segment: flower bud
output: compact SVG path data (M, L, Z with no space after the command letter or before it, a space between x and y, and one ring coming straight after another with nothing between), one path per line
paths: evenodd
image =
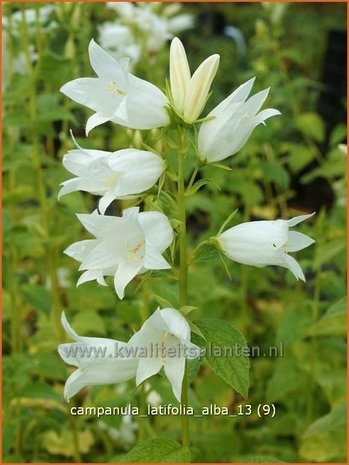
M171 41L170 54L170 83L173 100L174 105L178 113L182 113L184 108L184 104L187 90L191 76L187 58L185 50L181 41L176 37Z
M197 120L203 109L207 100L211 84L215 76L218 69L220 57L216 53L206 59L197 69L192 77L188 86L183 114L183 118L186 122L191 123Z

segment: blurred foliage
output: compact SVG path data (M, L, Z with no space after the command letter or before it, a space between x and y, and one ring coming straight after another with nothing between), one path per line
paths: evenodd
M253 405L252 415L233 418L214 416L191 420L192 441L191 460L200 462L345 461L346 330L345 187L346 155L337 147L347 136L344 122L331 127L317 105L325 84L321 80L329 29L345 29L345 4L245 3L188 4L182 8L198 18L197 26L183 36L193 70L208 54L219 52L222 60L208 107L213 107L241 83L256 75L256 91L271 86L268 107L278 108L283 114L255 132L241 152L224 163L233 171L207 166L201 176L212 178L215 184L205 185L188 203L189 227L193 248L200 238L213 236L233 210L239 209L232 223L255 219L287 218L316 206L317 216L301 228L317 241L315 246L302 252L300 262L307 278L307 284L297 283L288 271L272 267L260 269L229 263L230 281L216 256L203 248L190 269L190 295L197 318L223 318L233 323L245 336L249 347L283 346L283 356L251 357L251 388L246 404ZM127 289L127 300L119 302L111 287L103 288L89 282L76 290L77 265L61 252L83 235L74 213L92 211L97 199L79 192L57 201L58 184L68 178L60 159L72 145L68 132L71 128L83 147L114 150L135 144L139 135L108 123L94 130L89 139L84 139L83 126L89 112L60 95L59 87L73 78L92 75L86 50L91 37L97 38L97 26L115 16L103 3L12 3L4 3L3 80L3 161L4 183L3 195L4 271L3 304L3 397L4 417L3 440L4 462L137 461L137 449L124 456L136 443L136 424L124 424L120 417L72 416L62 394L68 370L55 350L64 339L60 323L61 310L66 309L74 329L80 334L125 339L141 324L144 308L135 282ZM157 416L145 424L150 460L188 461L188 452L179 448L180 417ZM234 415L243 398L232 389L233 379L224 384L204 362L191 384L190 399L192 406L215 404L228 407ZM138 403L138 391L130 385L94 387L77 395L72 405L113 406ZM154 57L151 67L147 56L137 64L134 73L163 87L167 76L168 54L167 46ZM160 275L145 284L152 309L157 305L157 294L176 305L176 285ZM150 379L148 401L155 392L163 403L176 403L163 377ZM212 32L219 27L220 17L241 32L246 48L226 35ZM274 403L277 409L276 416L257 417L256 406ZM157 132L143 132L142 137L148 145L159 144ZM322 197L315 181L321 180L331 193L331 202ZM156 438L160 433L167 438L157 449ZM122 205L115 203L110 212L117 214Z

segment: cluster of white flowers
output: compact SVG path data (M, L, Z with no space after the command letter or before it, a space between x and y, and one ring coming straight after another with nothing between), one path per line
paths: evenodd
M158 373L163 369L172 386L173 392L178 401L180 401L186 358L194 358L200 355L200 348L190 342L190 327L188 322L178 310L171 308L162 309L158 308L144 324L139 331L135 333L127 343L111 339L91 337L81 337L71 328L63 312L62 323L66 333L76 342L72 343L61 344L58 349L61 357L66 363L78 367L67 380L64 390L64 395L67 401L85 386L117 383L135 378L137 386L150 377Z
M29 8L22 11L20 10L14 12L9 17L3 16L2 21L2 86L3 90L7 88L10 83L11 73L15 73L25 75L27 72L26 55L22 48L18 49L14 47L14 43L18 42L22 36L22 22L25 21L28 34L34 34L37 22L39 22L44 31L51 31L57 27L57 22L53 19L54 5L46 5L37 9ZM36 62L38 58L38 54L33 44L29 45L29 56L32 62Z
M179 120L185 125L200 124L197 139L198 165L217 162L237 153L248 139L256 126L279 113L278 109L260 109L268 96L269 88L249 97L255 80L248 80L209 113L208 117L199 120L210 92L210 88L219 66L219 55L209 56L192 75L184 48L179 38L173 38L170 49L170 92L166 95L154 85L128 73L128 60L117 61L92 40L89 46L90 61L97 78L79 78L64 85L60 90L73 100L90 108L95 112L88 120L86 127L87 134L96 126L109 121L134 129L150 129L169 126ZM60 196L79 189L101 196L98 212L78 215L78 219L95 238L76 242L64 252L81 263L80 268L83 272L77 284L95 280L102 285L106 285L105 276L113 276L116 294L124 299L125 287L134 277L148 270L170 270L171 264L162 256L173 241L174 232L165 214L153 211L140 212L138 206L124 210L121 217L106 216L104 211L114 199L135 197L155 184L166 169L165 161L158 155L150 151L131 149L120 150L112 153L78 147L64 157L63 164L76 177L63 183ZM60 346L59 353L66 362L79 368L69 377L65 387L65 395L67 400L86 385L122 382L135 377L137 385L163 369L171 384L175 397L180 400L186 358L199 356L199 348L190 343L190 325L180 311L172 308L156 310L127 343L106 339L80 337L72 330L63 315L63 324L66 332L77 342ZM315 242L308 236L288 229L313 215L301 215L290 220L260 221L244 223L233 227L215 237L211 242L229 258L237 262L258 267L276 265L288 268L298 278L304 280L304 275L298 263L288 254L302 249ZM166 355L140 357L136 352L125 358L112 357L115 344L129 349L146 348L155 343L169 350L177 345L191 350L173 357ZM85 358L70 349L103 346L107 352L103 360L98 356ZM139 8L129 4L113 4L115 8L124 8L127 15Z
M115 21L108 21L99 26L99 39L102 47L110 53L114 58L119 59L126 56L130 58L131 66L137 63L142 56L151 57L165 46L168 40L172 38L176 34L191 28L193 24L193 19L191 15L180 13L182 6L178 3L172 3L165 6L159 2L140 3L134 4L130 2L107 2L106 6L117 13L117 17Z

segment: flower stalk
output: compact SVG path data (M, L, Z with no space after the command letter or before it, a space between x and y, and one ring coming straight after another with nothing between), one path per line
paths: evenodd
M179 135L178 166L177 199L180 225L179 230L179 280L180 302L180 308L188 304L188 271L187 248L186 210L185 199L185 164L187 143L186 142L186 132L185 128L179 128ZM181 416L182 424L182 443L183 447L189 447L190 443L189 432L189 417L185 415ZM185 370L182 387L181 403L184 405L188 405L188 383L187 374Z

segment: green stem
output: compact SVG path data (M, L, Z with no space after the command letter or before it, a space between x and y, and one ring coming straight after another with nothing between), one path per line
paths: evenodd
M140 416L138 416L138 443L142 443L146 438L148 419L143 416L147 414L146 401L146 395L144 381L140 387L139 396L139 400ZM142 286L142 306L140 312L142 323L146 321L149 316L148 299L149 296L148 291L148 284L146 279Z
M141 443L145 441L146 435L147 418L143 416L146 415L146 396L144 382L140 387L139 403L140 407L140 415L142 415L138 417L138 427L139 425L138 434L138 443Z
M180 308L188 304L188 269L187 246L186 212L185 197L185 163L187 143L185 139L186 133L185 128L180 128L179 141L178 168L178 190L177 195L179 219L180 223L179 236L179 255L180 259L179 268ZM189 432L189 417L183 414L181 418L182 424L182 443L183 447L189 447L190 443ZM185 370L182 387L182 391L181 402L184 406L188 406L188 382L186 370Z
M47 250L46 251L47 269L51 283L52 309L52 322L54 330L60 340L63 336L63 332L60 321L60 299L56 272L55 263L56 252L49 242L51 236L50 231L50 226L48 206L42 166L41 161L41 149L37 129L37 112L36 89L36 71L33 66L31 60L30 41L25 16L25 7L24 4L21 11L22 15L22 31L27 71L30 79L29 110L29 115L32 126L32 148L33 164L35 168L38 197L38 201L42 212L43 224L43 232Z

